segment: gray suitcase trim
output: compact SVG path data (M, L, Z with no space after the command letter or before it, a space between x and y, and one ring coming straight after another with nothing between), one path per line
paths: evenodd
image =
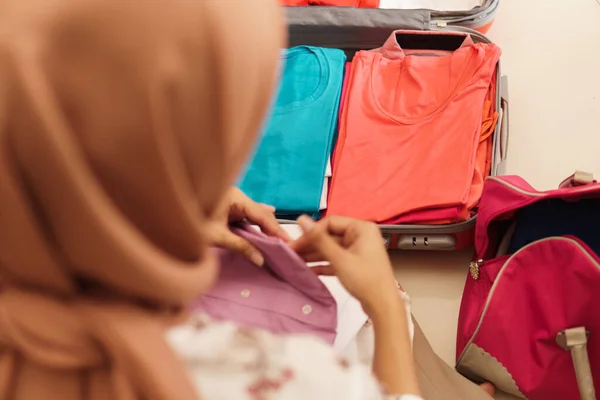
M290 47L301 45L312 45L326 47L335 47L347 49L367 49L382 46L391 31L399 29L414 30L426 30L437 27L445 27L449 25L462 26L473 29L485 26L493 21L499 5L499 0L487 0L482 6L463 11L408 10L382 9L361 9L349 7L285 7L287 21L289 29Z
M473 8L472 10L462 11L440 11L430 10L432 23L439 26L439 22L445 23L447 25L461 25L470 28L477 28L482 27L492 22L497 12L500 0L487 0L482 6Z
M308 45L339 48L346 50L360 50L380 47L394 30L400 29L413 30L427 30L431 25L430 12L423 10L409 10L405 11L376 9L360 9L345 7L286 7L286 16L289 34L289 46Z

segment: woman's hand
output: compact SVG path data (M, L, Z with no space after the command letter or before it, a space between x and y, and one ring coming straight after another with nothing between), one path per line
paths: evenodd
M229 223L245 220L260 227L263 232L270 236L278 237L286 241L290 240L289 236L279 225L274 214L275 208L269 205L255 202L248 197L239 188L233 187L228 192L225 199L208 231L211 244L215 246L232 250L244 255L247 259L259 266L263 265L264 259L260 251L247 241L231 232L228 226Z
M320 274L331 275L336 275L347 290L361 302L366 313L372 318L377 317L378 311L394 311L401 307L396 283L390 261L384 246L383 239L378 228L375 224L348 218L331 216L317 222L304 215L297 220L304 233L303 236L291 244L292 248L307 261L328 261L330 266L314 267L314 271Z
M360 301L365 311L373 323L375 344L373 364L373 373L390 393L419 395L420 391L415 370L405 305L400 297L389 259L378 227L372 223L339 217L328 217L316 223L307 217L301 217L298 221L305 234L291 245L299 254L312 261L330 261L330 267L319 267L318 272L336 275L349 292Z

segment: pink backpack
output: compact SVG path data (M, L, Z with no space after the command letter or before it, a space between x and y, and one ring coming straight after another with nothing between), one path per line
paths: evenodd
M490 381L499 389L518 397L533 400L595 400L594 385L600 385L600 257L600 222L600 187L590 174L578 172L563 182L558 190L539 192L517 176L491 177L486 181L477 219L475 238L476 258L471 264L463 295L458 325L457 350L457 371L475 381Z

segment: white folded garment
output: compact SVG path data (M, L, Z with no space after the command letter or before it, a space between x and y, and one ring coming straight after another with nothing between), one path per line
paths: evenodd
M379 8L390 9L424 9L442 11L466 11L482 5L484 0L380 0Z
M332 168L330 159L328 159L326 167L324 183L321 195L320 205L320 209L321 211L327 209L327 199L328 195L329 179L331 178L332 174Z
M324 210L327 209L327 203L328 191L329 179L327 176L324 180L323 188L322 190L320 202L320 210Z
M356 341L356 336L368 320L367 316L364 312L360 303L346 291L339 281L337 277L320 277L321 280L329 290L336 301L338 317L337 334L334 343L334 349L342 354L352 348L352 344Z
M337 334L334 343L334 349L340 353L346 355L348 351L356 348L355 340L358 333L365 324L368 319L367 315L365 314L359 301L349 294L339 281L337 277L320 277L321 280L329 290L337 303L337 311L338 317ZM282 227L292 239L296 239L303 234L299 226L294 224L283 224Z

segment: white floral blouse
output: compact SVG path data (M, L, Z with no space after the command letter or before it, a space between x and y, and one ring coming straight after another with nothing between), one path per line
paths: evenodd
M233 323L221 322L211 322L206 316L196 315L189 323L171 329L167 336L168 342L186 363L192 380L205 400L296 400L317 399L338 400L422 400L416 396L386 395L371 373L371 365L373 347L372 328L369 323L360 331L357 341L362 349L358 360L352 362L336 354L330 346L316 338L309 336L276 336L268 332L240 327Z

